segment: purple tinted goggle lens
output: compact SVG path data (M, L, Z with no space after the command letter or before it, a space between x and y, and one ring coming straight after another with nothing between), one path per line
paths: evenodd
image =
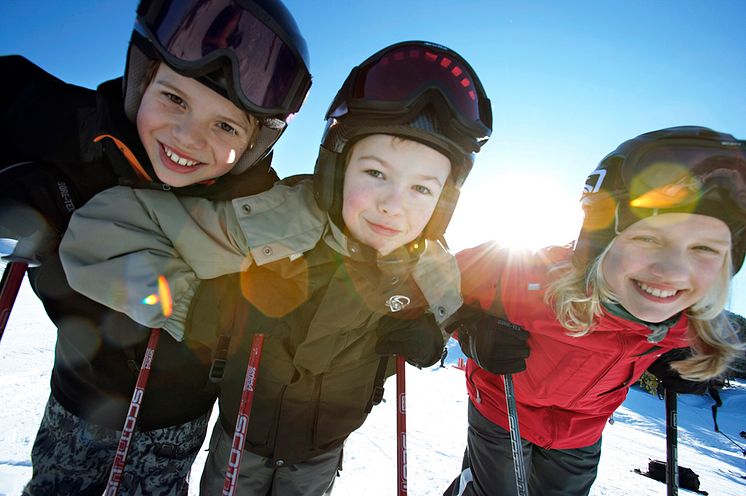
M295 113L300 107L304 94L298 98L296 89L304 77L310 80L305 64L283 40L255 16L232 0L214 0L210 2L196 1L170 2L161 12L157 19L145 20L147 30L162 51L182 65L194 63L207 63L226 55L231 62L234 82L240 86L235 88L248 103L259 109L284 113Z
M354 92L353 97L382 102L411 102L429 88L435 88L441 91L453 108L457 112L467 121L479 122L491 127L491 118L482 114L481 108L482 90L476 86L470 67L462 60L450 53L443 52L435 47L427 47L415 45L404 45L390 51L376 61L361 69Z

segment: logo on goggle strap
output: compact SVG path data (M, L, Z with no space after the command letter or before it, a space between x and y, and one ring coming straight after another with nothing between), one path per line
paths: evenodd
M410 304L410 298L406 296L400 295L393 295L386 301L385 305L389 308L391 312L397 312L401 310Z

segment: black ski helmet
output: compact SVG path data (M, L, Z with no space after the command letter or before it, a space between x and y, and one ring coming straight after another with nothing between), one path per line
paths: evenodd
M604 158L593 172L588 176L581 200L584 216L583 225L574 249L574 259L578 266L587 265L600 255L615 236L640 219L651 216L677 212L694 213L715 217L725 222L732 234L732 262L734 274L741 268L746 250L746 141L738 140L731 135L717 132L703 127L683 126L648 132L625 142Z
M395 44L380 50L351 71L326 113L326 124L314 173L315 198L321 209L329 212L332 221L341 227L343 223L341 216L345 161L351 145L366 136L374 134L389 134L416 141L436 149L450 159L452 169L449 180L442 192L432 217L423 233L425 238L438 239L442 237L452 216L461 187L473 166L475 155L487 141L492 131L492 116L490 102L476 73L460 55L444 46L424 41L409 41Z
M134 123L142 97L142 84L151 62L155 60L162 62L181 75L194 78L233 102L237 106L258 119L260 127L252 148L246 150L230 173L240 174L266 156L285 129L289 118L300 109L311 84L307 46L291 14L280 0L141 0L129 46L123 90L126 116Z

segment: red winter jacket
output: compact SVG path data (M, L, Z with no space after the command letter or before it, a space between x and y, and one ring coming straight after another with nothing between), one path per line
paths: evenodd
M628 390L655 359L668 350L687 346L687 319L683 315L660 343L650 343L646 338L651 331L643 325L605 313L589 335L572 338L558 322L553 311L543 300L550 265L572 256L572 251L563 247L554 247L535 253L510 254L491 242L459 253L457 257L462 274L462 290L465 302L505 316L511 321L524 327L530 334L528 341L531 352L525 371L513 375L521 437L543 448L570 449L588 446L599 440L607 420L625 399ZM508 419L502 377L485 371L469 360L466 367L467 389L472 402L482 415L499 426L508 429Z

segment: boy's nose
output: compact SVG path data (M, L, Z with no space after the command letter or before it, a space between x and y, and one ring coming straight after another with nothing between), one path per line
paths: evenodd
M200 149L204 147L206 143L206 139L203 127L192 119L183 119L178 125L174 126L174 134L179 143L186 148L196 149Z
M405 203L404 193L398 188L389 188L379 196L378 209L383 213L390 215L398 214L404 211L405 207L404 203Z

